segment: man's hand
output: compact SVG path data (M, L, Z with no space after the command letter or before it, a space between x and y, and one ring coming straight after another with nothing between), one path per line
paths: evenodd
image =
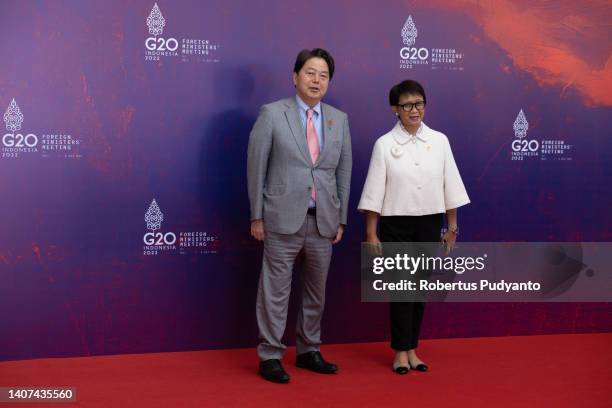
M255 239L259 241L263 241L265 237L265 235L263 219L259 219L251 221L251 234Z
M337 231L336 236L332 243L335 244L339 242L342 238L344 230L344 225L340 224L338 227Z

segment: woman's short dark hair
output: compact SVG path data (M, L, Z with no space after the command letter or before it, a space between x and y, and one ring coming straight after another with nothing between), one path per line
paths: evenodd
M330 80L333 76L334 72L334 60L330 53L322 48L316 48L311 50L305 49L299 52L296 59L293 72L298 74L304 65L309 59L317 57L323 59L327 63L329 71Z
M399 104L399 100L401 95L406 94L418 94L422 96L425 103L427 102L426 97L425 91L421 84L416 81L412 80L405 80L398 84L394 85L391 89L389 93L389 102L391 106L395 106Z

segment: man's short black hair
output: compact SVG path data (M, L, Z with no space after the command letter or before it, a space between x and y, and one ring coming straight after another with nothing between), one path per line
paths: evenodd
M401 95L406 94L417 94L422 96L425 103L427 102L426 97L425 91L421 84L416 81L412 80L405 80L398 84L394 85L391 89L389 93L389 102L391 106L395 106L399 104L399 100Z
M322 48L316 48L311 50L305 49L299 52L296 58L293 72L298 74L304 65L309 59L317 57L324 59L328 66L330 81L333 76L334 72L334 60L330 53Z

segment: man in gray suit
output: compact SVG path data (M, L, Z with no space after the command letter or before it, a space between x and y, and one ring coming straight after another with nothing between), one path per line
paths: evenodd
M346 225L352 163L351 143L347 115L331 106L320 102L334 73L334 59L324 49L302 50L298 55L294 67L293 80L298 95L262 106L250 136L248 150L248 188L251 216L251 235L265 244L258 291L256 310L260 341L257 350L260 360L259 372L267 380L280 383L288 383L289 377L280 363L287 347L281 341L285 330L293 267L296 257L302 252L303 260L301 306L298 314L296 332L297 366L321 373L331 374L337 372L337 366L324 360L320 352L320 326L325 297L325 285L332 252L332 244L340 241Z

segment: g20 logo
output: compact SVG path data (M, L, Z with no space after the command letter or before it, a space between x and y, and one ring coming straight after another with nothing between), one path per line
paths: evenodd
M400 55L401 59L406 60L413 60L411 61L419 60L423 61L428 59L429 55L428 48L404 47L400 49Z
M154 245L159 246L166 245L170 246L175 244L177 239L175 234L172 232L163 233L161 232L153 233L155 232L149 232L144 235L143 239L144 245Z
M170 38L166 39L158 36L162 35L166 22L157 3L156 2L147 19L147 23L149 34L153 36L146 39L145 44L148 51L168 51L175 52L178 48L178 41L174 38Z
M174 38L169 38L167 39L159 37L160 38L154 37L148 37L145 42L145 45L148 51L168 51L175 52L178 48L178 41Z
M38 144L38 137L34 134L26 134L28 135L8 133L2 137L2 142L5 147L28 148L35 148Z
M539 147L539 141L535 140L515 139L511 145L513 151L518 152L534 152L538 151Z
M17 133L22 127L24 116L14 98L10 102L9 106L3 116L7 131L12 133L6 133L2 138L2 143L4 147L13 148L11 147L22 148L33 148L37 146L38 142L38 137L33 134L28 134L24 135L20 133Z

